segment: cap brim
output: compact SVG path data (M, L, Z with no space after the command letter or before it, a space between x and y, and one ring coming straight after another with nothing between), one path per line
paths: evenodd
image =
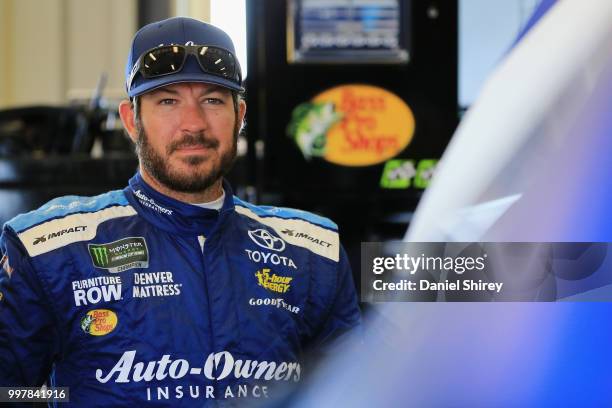
M130 98L144 94L158 88L172 84L190 82L197 82L218 85L239 92L243 92L246 90L234 82L216 76L199 73L198 74L190 73L180 73L172 75L168 75L157 78L150 79L136 86L129 90L128 95Z

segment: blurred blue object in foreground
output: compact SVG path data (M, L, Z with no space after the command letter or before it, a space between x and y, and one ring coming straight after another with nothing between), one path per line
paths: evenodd
M552 6L500 64L460 126L439 165L438 174L420 204L406 239L412 241L612 241L612 111L612 2L608 0L563 0ZM295 406L408 407L487 407L612 406L612 350L612 303L394 303L375 306L367 321L365 342L346 347L318 373Z

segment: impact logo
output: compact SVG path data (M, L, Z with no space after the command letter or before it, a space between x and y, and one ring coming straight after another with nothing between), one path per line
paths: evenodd
M96 309L88 312L81 320L80 324L81 328L84 332L93 336L103 336L113 331L117 325L118 321L117 316L113 311L106 309Z
M290 283L293 278L291 277L280 276L275 274L270 274L270 268L264 268L254 274L258 280L258 285L263 287L268 290L279 293L286 293L290 288Z
M280 238L271 234L268 230L264 229L257 229L248 231L249 237L259 246L263 248L279 252L283 251L285 248L285 242Z
M38 244L47 242L47 241L64 235L70 233L78 232L82 232L86 230L87 226L74 226L76 227L71 227L54 232L35 238L32 245L38 245Z
M147 246L144 237L129 237L114 242L102 244L88 244L89 254L95 267L105 269L112 273L116 273L135 268L147 268L149 256Z
M285 229L280 232L291 237L305 239L315 244L325 248L329 248L332 244L328 242L314 237L306 233L293 230L289 229Z

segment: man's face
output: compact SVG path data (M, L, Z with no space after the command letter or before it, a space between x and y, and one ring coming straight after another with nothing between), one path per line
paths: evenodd
M229 171L235 158L237 137L244 113L242 103L239 113L235 113L231 91L214 85L199 83L172 84L140 96L140 121L136 123L136 143L138 156L145 171L170 190L188 193L202 192Z

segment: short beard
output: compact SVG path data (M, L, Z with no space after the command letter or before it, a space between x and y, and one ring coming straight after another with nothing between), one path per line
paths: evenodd
M187 174L172 169L164 158L156 152L149 142L149 138L140 120L136 121L137 138L136 145L136 153L143 168L155 179L161 184L170 190L183 193L202 193L208 189L231 170L237 155L237 141L240 129L237 116L236 118L233 136L232 149L227 153L221 156L219 165L214 166L211 171L205 174L198 172ZM167 147L166 152L167 157L178 148L186 146L201 145L210 148L218 148L218 141L207 137L202 131L194 134L187 134ZM196 156L188 158L187 162L192 165L199 164L208 159Z

